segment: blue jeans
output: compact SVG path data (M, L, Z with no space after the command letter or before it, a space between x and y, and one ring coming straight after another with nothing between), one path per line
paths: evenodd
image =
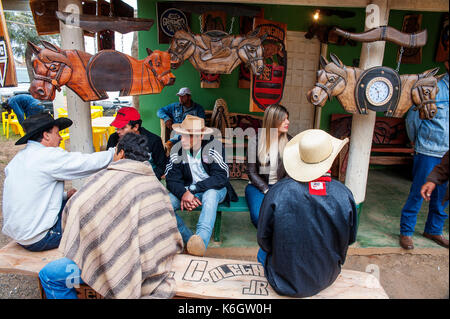
M201 237L206 247L207 247L214 227L218 204L224 201L228 190L225 187L218 190L214 189L210 189L202 193L194 194L202 202L201 211L197 225L195 234ZM185 224L182 218L176 213L177 225L178 229L182 237L184 243L186 244L193 233ZM170 199L175 212L180 209L181 201L176 196L169 192Z
M263 250L260 247L258 251L257 258L258 262L259 262L264 266L265 266L265 262L267 257L267 253Z
M47 299L77 299L77 294L75 288L79 287L80 284L85 284L81 278L81 272L76 263L65 257L51 262L41 269L39 273L39 278L46 295Z
M401 235L410 236L414 233L417 217L422 205L423 199L420 194L421 187L426 181L427 177L436 165L440 163L441 158L429 156L418 153L414 155L413 170L413 181L408 198L401 212L400 229ZM437 185L431 196L429 204L429 210L424 232L433 235L441 235L445 221L448 217L444 210L448 204L448 201L441 205L446 192L447 183L441 185Z
M245 189L245 196L249 209L251 221L253 225L257 228L260 210L263 200L265 195L255 186L251 184L248 184ZM273 185L269 185L269 190L272 186Z
M58 219L56 223L47 233L44 238L37 242L30 245L20 245L29 251L36 252L49 250L54 249L59 247L60 241L62 237L62 227L61 223L62 217L62 212L68 200L63 200L62 203L61 208L58 214Z

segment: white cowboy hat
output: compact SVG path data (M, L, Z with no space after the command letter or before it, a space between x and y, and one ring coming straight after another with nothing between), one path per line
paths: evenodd
M205 123L204 119L196 116L191 115L187 115L181 124L173 124L172 126L173 130L179 134L195 135L199 135L204 134L204 135L213 133L213 129L208 127L205 127Z
M349 140L348 138L341 140L334 137L322 130L316 129L309 129L298 134L287 143L284 149L283 158L284 167L288 175L295 180L302 182L308 182L316 179L325 174L331 167L335 158Z

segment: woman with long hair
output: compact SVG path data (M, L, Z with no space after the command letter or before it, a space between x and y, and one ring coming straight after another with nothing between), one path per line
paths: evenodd
M249 178L249 183L246 187L245 192L245 196L249 207L251 220L254 226L257 227L258 223L259 212L264 196L272 185L286 176L282 158L284 147L291 138L288 134L289 124L289 113L285 107L277 104L268 106L264 114L262 126L259 130L258 134L249 139L247 159L247 171Z

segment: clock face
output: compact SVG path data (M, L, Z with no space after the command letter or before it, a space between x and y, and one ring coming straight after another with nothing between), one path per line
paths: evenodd
M393 91L391 82L385 78L381 77L378 77L373 79L367 84L366 95L368 101L373 105L378 106L386 104L392 96Z

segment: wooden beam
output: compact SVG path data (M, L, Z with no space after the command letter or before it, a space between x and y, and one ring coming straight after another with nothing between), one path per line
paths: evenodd
M219 2L236 3L262 5L262 4L269 5L292 5L301 6L324 7L334 7L365 8L370 2L366 0L342 0L338 1L334 0L280 0L276 1L270 0L228 0ZM417 0L396 0L394 1L390 1L389 5L391 10L425 11L432 12L449 12L449 4L448 0L435 0L431 1ZM194 2L205 2L205 0L190 0Z

